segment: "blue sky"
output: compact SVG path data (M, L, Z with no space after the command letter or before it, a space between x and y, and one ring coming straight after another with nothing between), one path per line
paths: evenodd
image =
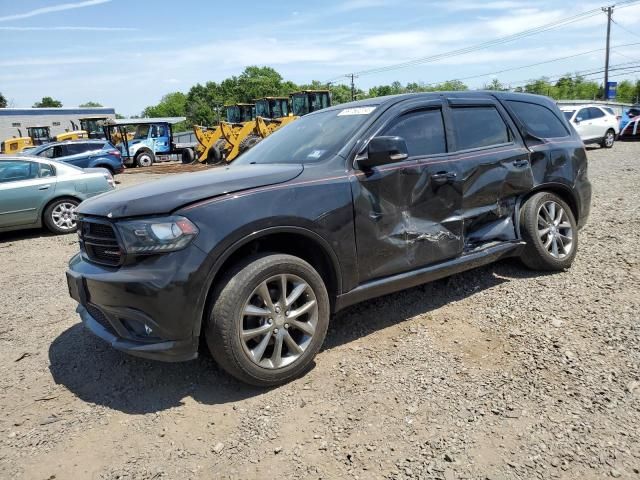
M352 71L361 71L448 51L508 35L602 6L606 1L505 0L487 1L349 0L316 2L312 8L299 1L226 2L206 0L154 2L128 0L0 0L0 90L15 107L30 106L44 95L59 99L67 106L76 106L90 99L115 108L123 114L135 114L170 91L187 91L195 82L218 81L241 72L246 65L270 65L287 78L299 83L337 78ZM358 87L365 88L394 81L429 83L493 72L604 48L606 21L603 14L498 47L417 66L357 78ZM515 86L531 78L599 68L604 64L604 50L569 59L496 75L503 83ZM611 45L640 43L640 2L615 11ZM614 48L611 64L640 64L639 45ZM489 76L464 81L472 87L481 87L493 78ZM639 72L613 78L640 78Z

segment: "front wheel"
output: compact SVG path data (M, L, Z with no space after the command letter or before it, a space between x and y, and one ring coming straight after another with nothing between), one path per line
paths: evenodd
M46 207L44 214L44 224L52 233L61 234L74 233L77 228L77 224L76 209L79 204L78 200L71 198L57 199Z
M606 148L612 148L614 144L615 140L615 134L614 130L610 129L606 132L606 133L601 143L601 147Z
M571 208L556 195L548 192L540 192L529 198L524 204L521 211L521 228L522 236L526 243L521 259L524 264L535 270L542 270L561 271L570 267L576 255L578 246L578 236L577 225Z
M152 166L155 160L154 154L150 151L145 150L138 153L135 157L135 165L139 167L148 167Z
M230 374L247 383L259 386L272 386L286 383L307 371L324 340L329 322L329 299L323 280L313 267L301 259L293 256L280 254L268 254L254 257L239 265L226 276L216 296L205 330L208 347L217 363Z

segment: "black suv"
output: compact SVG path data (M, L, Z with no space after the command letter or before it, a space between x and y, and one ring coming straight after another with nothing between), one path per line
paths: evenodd
M553 102L545 97L512 93L461 92L404 95L369 99L318 111L289 124L246 152L230 166L177 176L120 190L85 201L78 207L80 252L71 259L67 277L71 296L80 303L77 310L88 329L118 349L137 356L177 362L196 358L202 334L215 360L232 375L255 385L279 385L306 371L323 342L331 314L352 304L473 268L509 256L519 256L527 267L544 270L564 270L574 261L578 245L578 230L587 220L591 195L584 145Z

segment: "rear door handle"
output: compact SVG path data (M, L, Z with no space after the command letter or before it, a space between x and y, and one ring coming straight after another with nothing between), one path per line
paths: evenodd
M455 179L457 175L456 174L455 172L438 172L436 173L431 175L431 179L435 184L442 185L447 183Z
M520 159L513 161L513 165L516 167L525 167L529 165L529 160L527 159Z
M38 186L38 190L46 190L50 188L50 184L46 184L48 185L43 185L39 187Z

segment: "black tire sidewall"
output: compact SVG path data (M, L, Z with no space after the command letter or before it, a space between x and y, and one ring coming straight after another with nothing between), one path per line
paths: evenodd
M187 148L182 151L181 160L183 164L190 164L194 162L195 157L194 152L189 148Z
M54 222L52 218L52 212L55 208L55 207L61 203L67 202L74 203L76 207L81 203L78 200L73 198L59 198L50 203L46 208L43 215L43 222L46 228L50 231L55 234L68 234L76 232L77 228L77 222L76 224L76 228L69 230L64 230L59 228Z
M243 381L258 386L272 386L281 384L298 377L309 369L315 356L323 344L328 326L330 313L329 298L322 278L309 264L296 257L280 254L272 254L252 258L242 264L226 277L226 284L222 285L209 316L205 333L208 346L216 362L230 374ZM242 310L247 299L258 285L269 278L282 273L297 275L306 281L314 291L318 307L318 322L315 335L306 350L299 359L292 364L282 368L272 370L257 366L245 354L240 336L240 326L238 319L242 318Z
M521 234L526 243L523 254L521 256L522 261L531 268L539 270L561 271L570 267L577 253L578 247L578 233L577 224L572 210L563 200L553 193L547 192L540 192L535 194L526 201L522 208L521 223ZM573 246L571 253L563 259L556 259L546 250L538 233L538 211L543 203L552 201L560 205L564 210L570 222L573 234L572 242Z

